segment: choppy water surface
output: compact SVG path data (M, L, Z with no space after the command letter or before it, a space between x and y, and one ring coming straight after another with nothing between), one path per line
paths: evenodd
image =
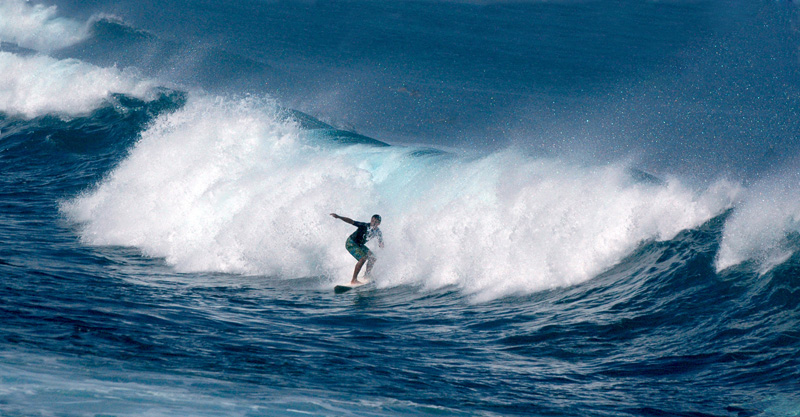
M800 414L800 369L797 138L797 8L790 2L727 5L716 2L601 3L517 2L239 2L233 3L79 2L35 3L7 0L0 5L0 412L9 416L190 416L333 415L794 416ZM380 251L373 284L336 296L331 288L349 279L354 262L343 246L352 226L329 218L332 211L360 220L380 212L386 248Z

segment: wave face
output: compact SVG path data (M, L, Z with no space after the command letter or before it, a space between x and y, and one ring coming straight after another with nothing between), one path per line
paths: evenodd
M479 157L440 152L427 153L421 148L339 144L282 118L273 104L255 99L229 100L204 97L190 100L185 108L155 120L123 162L94 189L63 205L66 215L81 225L82 239L89 244L136 246L151 256L164 257L182 271L211 271L292 277L316 274L343 274L351 267L349 257L341 248L350 228L328 218L329 211L350 213L365 220L374 212L382 212L388 248L382 256L383 285L422 283L434 287L456 285L485 297L523 293L586 281L619 261L642 241L669 239L683 229L694 227L730 207L739 189L722 181L701 192L688 189L677 180L654 184L635 180L624 166L582 167L555 160L531 158L510 150Z
M0 415L153 416L349 415L790 416L800 412L796 383L800 378L800 190L797 185L798 7L791 2L504 2L260 2L139 1L34 3L10 0L0 5ZM372 285L335 295L332 286L349 280L355 262L343 246L353 227L328 216L332 211L361 221L381 213L385 248L371 248L378 256Z

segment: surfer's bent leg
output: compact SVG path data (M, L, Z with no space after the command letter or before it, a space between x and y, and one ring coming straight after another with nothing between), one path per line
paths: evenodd
M358 261L356 265L355 266L353 277L351 281L351 284L358 284L360 283L357 279L359 273L363 265L367 260L369 256L365 256L358 260ZM368 269L369 271L369 266Z
M367 256L367 264L365 274L365 278L370 277L371 275L371 271L373 267L376 260L376 258L372 252L370 251Z
M351 283L354 284L361 283L356 279L362 267L367 260L372 257L371 251L365 246L356 244L352 239L348 238L346 242L346 247L353 257L358 261L356 265ZM367 272L367 276L371 268L368 263Z

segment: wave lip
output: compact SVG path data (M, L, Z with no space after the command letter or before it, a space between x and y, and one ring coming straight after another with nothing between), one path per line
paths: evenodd
M47 6L22 0L3 0L0 4L0 40L15 43L21 47L27 48L42 52L49 52L79 43L87 38L90 32L90 24L86 22L82 23L74 20L57 16L57 6Z
M3 76L0 80L0 112L12 115L33 118L49 114L73 116L87 113L97 108L114 93L124 94L149 101L155 97L157 85L152 81L142 79L134 70L121 70L115 67L105 68L99 67L74 59L57 59L42 55L24 56L0 51L0 72Z
M797 185L798 176L794 174L765 180L748 189L724 228L719 252L715 261L718 272L733 266L747 262L754 262L756 267L763 273L784 262L794 253L800 251L800 189Z

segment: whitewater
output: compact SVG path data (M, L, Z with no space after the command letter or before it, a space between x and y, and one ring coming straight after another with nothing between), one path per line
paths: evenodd
M2 211L0 258L0 414L13 416L426 415L629 415L790 416L799 414L800 184L797 177L796 58L796 7L789 3L751 4L763 21L735 39L722 36L743 14L718 15L717 3L638 5L630 15L593 4L402 2L389 6L360 2L315 5L248 2L212 10L188 0L171 36L147 15L179 6L124 2L111 6L7 0L0 4L0 204ZM355 262L343 246L353 228L328 216L332 211L362 221L381 213L385 249L371 248L378 256L372 286L336 296L332 286L348 281ZM399 41L374 48L366 40L377 29L365 15L413 41L456 46L468 40L502 47L495 63L500 76L480 82L482 49L445 55L444 61L468 59L452 67ZM778 48L763 60L779 67L768 77L757 76L759 57L725 74L732 86L718 89L727 54L750 54L759 35ZM502 30L484 32L467 24L480 15L521 31L516 18L542 19L542 38L529 45ZM595 36L624 44L643 69L596 64L619 52L588 48L573 35L593 45ZM216 20L240 22L285 48L272 57L255 48ZM543 40L556 43L541 62L513 54ZM320 31L320 38L292 44L286 24ZM662 41L646 27L657 15L678 33ZM343 33L318 22L321 11L361 29ZM688 63L678 65L651 52L655 41ZM536 68L534 78L521 81L510 74L520 68ZM574 16L594 17L597 25L578 30ZM619 91L604 88L598 72L626 87ZM327 55L327 36L350 36ZM711 54L703 36L729 41ZM707 58L711 73L684 56ZM265 30L253 16L275 19ZM435 119L425 131L417 117Z

